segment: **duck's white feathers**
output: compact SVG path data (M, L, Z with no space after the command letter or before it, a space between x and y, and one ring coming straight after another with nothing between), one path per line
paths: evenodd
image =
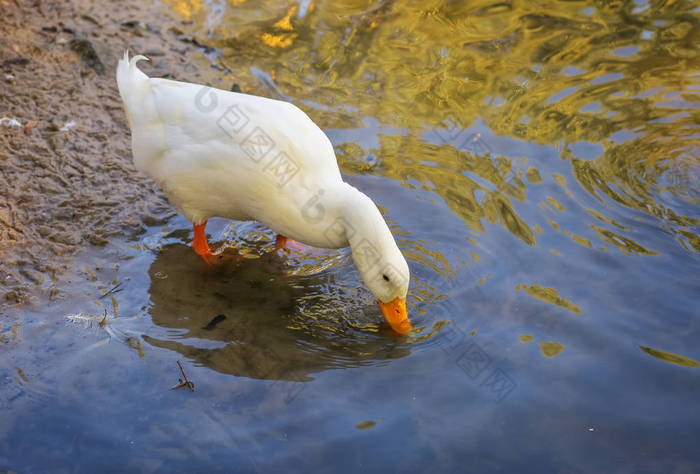
M132 145L135 166L159 182L175 205L179 206L190 220L198 224L212 216L243 220L252 219L257 220L285 235L319 246L329 246L329 242L313 241L300 228L300 211L319 190L332 190L343 183L330 141L305 113L291 103L187 83L148 77L135 65L143 56L128 57L127 52L117 67L117 80L132 132Z

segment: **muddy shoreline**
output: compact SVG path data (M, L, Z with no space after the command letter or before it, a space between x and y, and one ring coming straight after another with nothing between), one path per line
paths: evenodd
M135 238L149 226L162 224L176 213L153 182L135 170L131 161L130 136L113 73L117 59L126 48L150 56L151 62L142 64L149 75L201 82L216 80L217 72L207 65L206 50L182 32L180 22L155 9L151 4L133 1L121 2L118 9L81 0L21 2L0 0L3 14L0 20L0 220L0 308L17 307L57 298L61 293L61 280L70 274L75 255L87 247L103 246L115 239Z

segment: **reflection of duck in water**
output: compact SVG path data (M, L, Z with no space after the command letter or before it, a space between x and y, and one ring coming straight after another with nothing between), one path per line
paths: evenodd
M338 321L324 320L307 321L300 317L299 300L308 298L308 288L325 284L310 277L289 277L284 275L284 261L276 252L269 252L256 259L243 259L239 262L225 261L213 268L202 265L187 246L177 244L163 247L148 271L152 281L149 290L152 305L149 311L154 324L168 329L168 334L177 331L176 336L144 336L144 340L152 345L176 351L198 363L223 373L256 378L303 381L309 379L308 374L332 368L353 367L405 356L411 352L408 346L396 346L392 339L367 332L357 332L355 339L348 330L331 331L331 326L338 325ZM326 327L330 330L319 332L317 327ZM299 285L302 278L306 284Z
M379 301L383 313L394 330L403 334L411 329L406 312L405 300L409 283L408 266L383 218L370 198L342 180L330 140L305 113L290 103L204 87L199 85L148 77L135 66L142 56L129 59L127 52L117 67L117 81L132 132L134 164L157 181L194 226L194 250L209 262L217 259L206 242L205 227L208 218L216 216L239 220L257 220L279 233L312 246L326 248L351 247L354 261L364 282Z

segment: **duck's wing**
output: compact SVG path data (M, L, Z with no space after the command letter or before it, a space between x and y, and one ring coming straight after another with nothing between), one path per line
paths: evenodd
M277 160L287 160L292 165L313 174L316 178L340 179L340 174L331 142L322 130L301 110L291 103L244 94L231 92L200 85L161 79L149 79L152 95L159 119L164 124L164 145L167 150L187 150L193 154L192 159L218 159L239 160L247 166L253 164L264 166Z

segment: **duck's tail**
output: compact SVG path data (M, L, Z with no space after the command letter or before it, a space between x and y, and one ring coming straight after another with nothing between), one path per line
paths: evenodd
M156 162L156 158L162 155L165 148L164 125L160 119L152 88L152 80L137 67L137 62L147 57L137 55L130 59L127 51L117 65L116 78L118 86L131 131L133 159L137 168L148 173L152 172Z
M148 60L144 55L137 55L130 59L128 49L117 65L116 78L119 92L125 107L129 123L133 131L133 124L131 118L134 110L138 110L139 106L143 99L143 93L149 77L137 68L137 62L143 59Z

